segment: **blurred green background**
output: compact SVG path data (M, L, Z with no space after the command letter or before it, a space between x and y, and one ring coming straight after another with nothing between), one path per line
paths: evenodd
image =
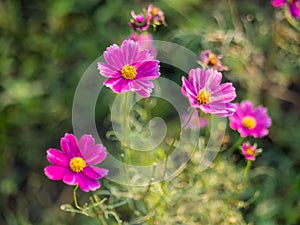
M91 220L82 216L73 216L59 209L60 204L72 201L72 189L61 182L50 181L43 175L43 169L48 163L45 156L46 150L50 147L59 147L59 139L67 132L72 132L72 103L77 84L88 66L110 45L114 43L119 44L133 32L128 25L131 10L139 11L151 2L141 1L108 0L26 1L0 1L0 66L1 70L0 101L0 224L16 225L31 224L94 224ZM228 66L231 70L224 73L227 80L233 82L237 89L238 97L236 101L251 99L256 105L261 104L268 107L273 123L268 136L257 142L265 150L253 165L251 184L252 190L260 190L261 194L250 206L242 211L245 220L250 224L273 225L300 224L300 56L300 22L291 20L283 9L274 9L268 0L186 0L164 0L152 2L163 10L169 26L159 27L154 35L155 39L175 42L190 49L197 54L204 49L212 49L215 53L223 55L223 64ZM245 162L235 159L241 156L237 153L231 163ZM233 140L237 137L236 133L228 130ZM100 112L99 121L103 119L106 112ZM167 73L162 75L172 79L172 74ZM178 73L175 79L182 75Z

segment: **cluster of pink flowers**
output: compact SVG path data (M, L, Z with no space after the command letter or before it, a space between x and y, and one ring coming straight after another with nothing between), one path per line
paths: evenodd
M167 26L167 23L166 23L163 11L159 8L151 4L146 8L148 9L144 9L142 13L136 15L134 11L131 11L131 17L132 17L129 23L128 23L134 30L138 30L143 31L147 30L152 23L153 28L154 27L161 25Z
M240 133L241 137L245 138L246 137L251 136L255 138L261 138L267 135L269 132L268 128L270 127L272 123L266 108L262 106L254 107L252 102L248 100L242 102L236 105L236 110L233 115L229 117L231 129L236 130ZM251 160L255 159L256 150L256 146L252 147L248 147L250 146L249 142L248 144L243 143L242 152L246 158L246 159ZM253 158L252 156L249 152L253 152Z
M230 126L233 130L237 130L242 138L250 136L257 138L262 138L268 134L268 129L271 125L271 120L267 112L267 109L262 106L254 107L252 102L248 100L243 101L239 104L231 103L236 97L236 91L232 83L228 82L222 83L222 71L229 68L221 64L221 55L215 55L211 50L205 50L198 55L200 59L209 69L198 68L192 69L188 72L188 77L182 77L182 85L181 89L182 95L186 97L190 103L190 107L196 109L191 117L187 115L184 119L187 124L186 128L195 129L202 127L207 126L208 122L206 118L198 118L198 112L224 117L229 117L230 122ZM120 46L114 44L108 47L103 54L104 58L104 62L98 62L98 69L100 74L108 79L103 83L117 94L132 91L145 98L150 97L154 87L153 80L160 76L160 62L155 58L157 53L155 48L152 45L152 35L147 33L134 33L126 40L124 40ZM60 143L62 151L52 148L48 149L47 154L47 158L51 165L46 167L44 170L45 175L52 180L60 180L69 185L78 185L84 192L97 190L100 186L98 179L102 178L108 174L108 170L104 168L100 168L94 165L101 163L106 157L106 150L104 146L100 144L95 145L94 138L90 135L83 135L78 142L74 135L70 134L65 134ZM154 26L162 25L166 26L164 15L162 11L153 5L149 5L147 9L141 14L136 15L133 11L131 12L132 18L129 24L135 30L139 30L143 31L148 29L150 22ZM242 152L247 160L255 160L255 156L260 152L255 145L244 142L241 148ZM280 3L285 1L272 1L276 6Z

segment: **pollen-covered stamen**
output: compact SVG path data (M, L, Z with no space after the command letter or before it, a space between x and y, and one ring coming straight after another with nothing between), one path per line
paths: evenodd
M198 99L199 104L207 104L211 102L211 92L207 90L203 89L201 89L198 94L197 97L197 101Z
M214 67L217 66L218 63L218 59L216 55L212 53L210 53L208 57L208 60L207 65L210 66Z
M246 151L248 155L253 156L255 155L255 149L251 146L250 146L246 148Z
M75 157L73 158L72 158L69 164L70 167L73 172L79 172L83 171L83 170L86 166L86 162L80 157Z
M126 65L122 68L121 72L123 77L127 80L131 80L135 78L137 74L136 68L134 66L130 65Z
M245 128L250 129L252 129L256 127L256 121L254 117L250 116L247 116L242 119L242 124Z

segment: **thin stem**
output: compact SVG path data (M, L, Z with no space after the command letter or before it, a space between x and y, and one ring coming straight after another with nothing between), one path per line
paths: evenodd
M79 184L77 184L74 189L73 192L74 204L77 209L82 210L83 208L78 205L77 198L77 193L76 192L79 186L77 185Z
M108 225L104 219L103 216L100 216L98 217L100 221L102 224L103 225Z
M129 126L128 122L129 114L128 108L129 96L129 92L126 92L125 95L124 109L123 126L123 132L124 130L123 137L123 144L124 154L126 158L126 162L131 163L130 148L126 147L128 146L128 138Z
M165 162L165 168L163 176L163 180L165 178L167 170L167 165L169 156L171 152L174 147L175 142L177 141L180 136L181 133L183 129L187 126L191 119L196 109L194 108L191 112L191 113L188 119L184 125L179 129L178 130L169 148L167 152L167 154Z
M128 115L127 115L128 107L128 92L126 92L125 95L124 110L123 125L123 132L124 130L123 139L124 137L123 142L124 147L128 146L127 145L127 122L126 124L127 120L127 116L130 116L129 115L129 112Z
M145 199L150 190L152 183L155 172L156 166L155 162L154 164L152 172L152 175L150 179L146 190L142 197L142 199Z
M246 183L247 183L249 171L251 167L252 162L251 160L247 160L247 164L245 169L244 174L242 186L242 190L244 190Z

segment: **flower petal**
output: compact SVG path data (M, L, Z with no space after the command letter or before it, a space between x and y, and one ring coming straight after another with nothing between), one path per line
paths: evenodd
M85 152L94 147L95 142L94 138L90 135L84 134L86 135L83 135L80 139L78 143L78 148L79 146L80 151L84 157L84 152Z
M115 44L106 49L106 50L103 54L105 60L109 66L110 67L116 70L121 70L124 65L122 58L121 52L119 46L118 46Z
M121 56L123 60L123 66L128 65L132 65L135 61L135 56L138 55L139 51L139 44L132 40L124 40L122 44L120 50Z
M83 173L87 176L94 179L98 179L102 178L108 174L108 170L106 169L93 166L88 166L84 168Z
M91 148L87 149L82 153L85 160L88 164L97 164L101 162L106 158L107 154L106 149L102 144L97 144L99 145L94 146Z
M102 76L110 78L111 77L118 77L120 76L118 72L119 71L112 68L108 65L104 63L100 62L96 63L98 64L98 68L99 72Z
M104 82L104 85L110 88L115 92L117 93L121 93L126 92L131 90L129 83L132 82L125 79L123 77L119 77L117 78L111 78Z
M79 150L76 137L72 134L69 134L67 132L63 138L62 137L60 142L62 151L66 154L69 159L71 159L75 157L82 157L82 156Z
M63 181L64 183L70 185L76 185L78 183L77 178L77 173L74 172L69 169L65 175L64 174Z
M158 78L160 76L159 67L159 61L155 60L151 60L153 61L145 61L139 65L139 66L137 69L137 75L135 79L141 79L146 80L144 79L151 80Z
M52 180L62 180L63 178L63 177L68 170L68 168L59 166L47 166L44 170L44 172L47 177Z
M182 77L182 94L187 97L190 98L196 98L198 94L199 90L195 90L195 87L184 77Z
M67 167L69 163L69 159L62 151L52 148L51 148L47 150L47 158L50 163L56 166L58 166Z
M289 9L290 8L291 15L295 18L300 18L300 2L298 0L294 0L290 5Z
M280 7L284 5L287 1L288 0L272 0L272 5L277 8L278 7Z
M84 191L87 192L91 190L94 191L99 188L100 188L100 183L95 179L90 178L83 173L78 173L77 175L77 179L79 187Z

